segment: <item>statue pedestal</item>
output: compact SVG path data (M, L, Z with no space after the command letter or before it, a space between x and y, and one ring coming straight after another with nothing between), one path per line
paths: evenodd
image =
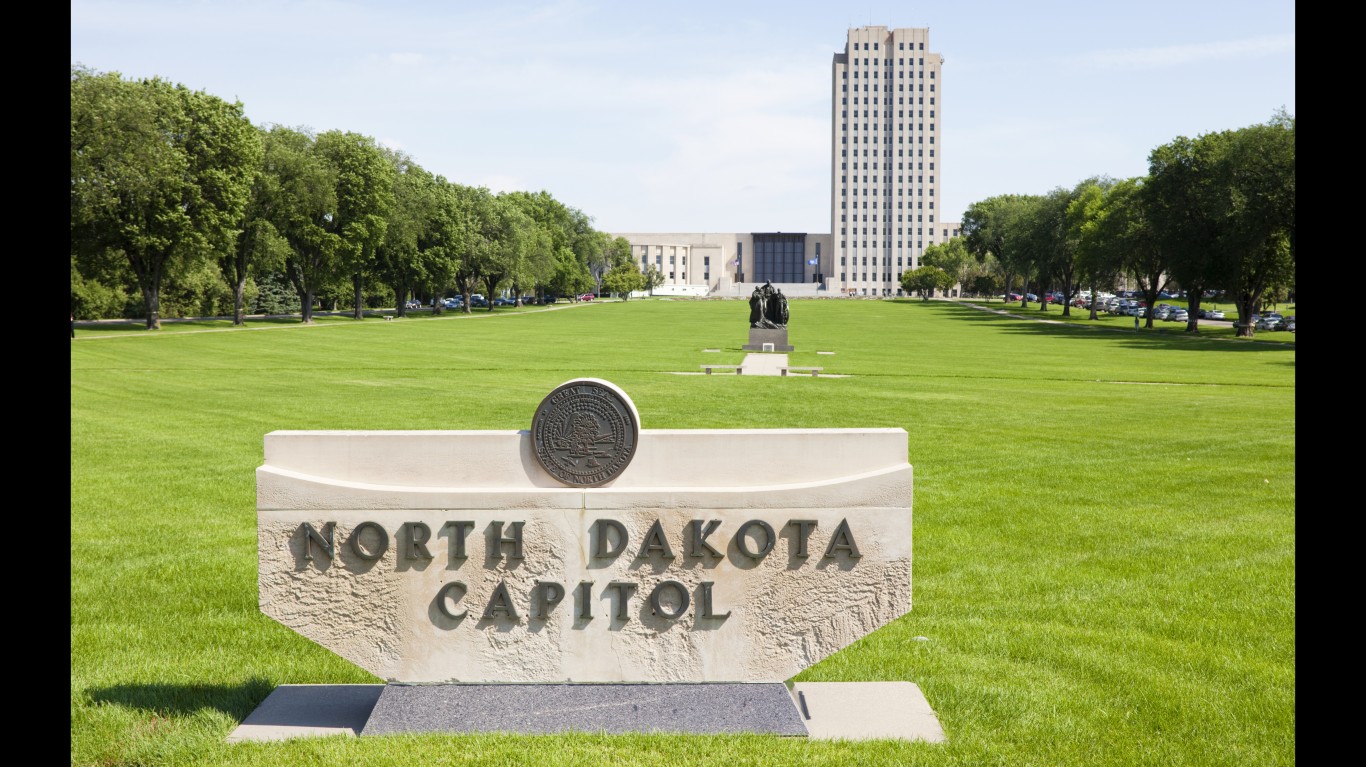
M749 330L749 343L741 347L747 351L760 351L787 352L794 351L794 347L789 345L787 328L751 328ZM771 349L765 349L765 344L771 344Z

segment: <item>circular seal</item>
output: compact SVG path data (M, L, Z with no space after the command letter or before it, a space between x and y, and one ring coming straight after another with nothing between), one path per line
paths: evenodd
M634 405L622 390L607 381L586 378L572 380L557 387L539 404L533 419L531 434L534 455L544 470L564 484L579 487L600 486L618 477L632 460L639 437L639 419Z

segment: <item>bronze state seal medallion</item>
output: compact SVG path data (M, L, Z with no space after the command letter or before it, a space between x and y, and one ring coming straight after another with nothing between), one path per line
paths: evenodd
M639 422L634 406L624 392L610 383L596 379L576 379L560 385L541 402L533 419L531 435L535 457L545 471L566 485L592 488L617 478L632 460L639 437Z

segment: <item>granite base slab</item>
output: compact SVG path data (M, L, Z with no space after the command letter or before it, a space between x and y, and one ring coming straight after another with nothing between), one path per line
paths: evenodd
M895 681L891 682L796 682L790 694L796 699L810 738L855 740L882 739L920 741L943 744L947 739L934 711L918 686L912 682Z
M787 328L749 328L748 343L742 347L743 350L752 351L791 352L795 348L789 344ZM765 349L765 344L771 345L771 349Z
M336 684L332 685L280 685L226 738L228 743L284 740L301 737L319 737L336 735L355 736L363 728L382 692L384 685L362 684Z
M374 735L429 732L505 732L535 734L581 731L621 734L643 732L706 734L763 733L819 739L883 739L946 742L936 714L917 685L907 682L797 682L789 689L782 683L522 685L281 685L226 738L229 743L271 741L303 737Z
M596 684L386 685L360 735L437 732L463 733L494 732L541 734L566 732L625 733L680 733L703 734L753 733L804 737L808 734L791 696L783 683L705 683L697 684Z

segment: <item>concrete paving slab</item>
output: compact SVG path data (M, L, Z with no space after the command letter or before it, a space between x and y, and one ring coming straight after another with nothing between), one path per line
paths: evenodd
M709 683L701 684L593 684L387 685L360 734L365 736L404 733L437 732L500 732L539 734L577 731L615 734L658 732L704 734L755 733L802 737L807 733L793 700L783 683Z
M791 693L801 712L810 737L817 739L842 739L855 740L878 739L919 740L937 743L946 742L946 737L934 711L917 685L909 682L800 682L793 685Z
M315 737L337 735L357 736L366 723L385 686L381 684L367 685L283 685L275 689L227 738L227 742L274 741L298 737Z
M774 376L781 376L781 369L788 365L788 355L779 353L751 353L746 355L742 363L745 375Z

